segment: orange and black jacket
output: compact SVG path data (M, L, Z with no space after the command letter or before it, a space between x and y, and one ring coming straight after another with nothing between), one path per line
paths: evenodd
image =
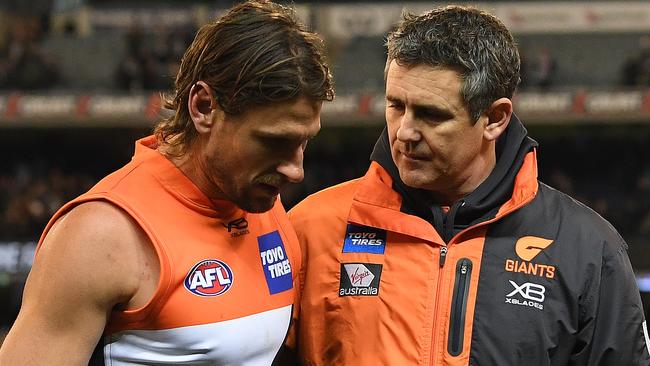
M286 344L296 348L302 365L400 366L405 365L613 365L650 365L644 312L624 241L610 224L586 206L537 181L536 142L528 137L524 126L514 116L506 132L497 144L497 163L491 175L473 192L445 211L424 192L404 186L392 160L385 130L374 149L371 166L364 177L332 187L308 197L289 213L302 246L301 295L295 310L294 328Z

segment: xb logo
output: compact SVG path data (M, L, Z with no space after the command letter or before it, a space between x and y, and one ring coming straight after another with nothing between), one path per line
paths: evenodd
M514 290L505 297L511 297L517 294L521 295L524 299L531 300L539 302L543 302L545 298L545 288L544 286L532 283L525 283L520 286L512 280L509 280L510 284L514 287Z

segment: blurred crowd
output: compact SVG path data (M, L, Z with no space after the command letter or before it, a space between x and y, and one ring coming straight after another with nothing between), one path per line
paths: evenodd
M628 86L646 87L650 86L650 35L646 35L639 38L639 46L638 51L633 53L628 56L623 65L622 72L622 84Z
M47 23L43 18L31 15L16 15L4 23L4 31L0 33L0 89L37 90L47 89L57 84L60 80L58 66L55 60L43 50L42 44L46 36Z
M115 86L119 89L125 91L152 90L169 90L173 85L174 78L180 65L180 61L187 47L191 42L195 30L190 28L170 29L161 24L149 32L145 32L141 27L134 25L124 34L125 55L119 62L115 71Z
M540 144L538 151L539 175L541 181L573 197L591 208L612 223L625 239L634 244L650 245L650 152L647 148L650 137L650 129L638 127L618 128L614 126L603 126L599 128L591 128L584 126L574 129L550 128L546 130L534 130L530 133Z
M84 53L82 49L72 58L88 58L83 60L73 60L66 58L62 52L56 52L57 43L52 41L52 21L49 13L30 14L24 11L16 13L7 10L3 11L0 5L0 90L43 90L59 87L65 88L72 84L70 79L84 77L82 72L76 73L74 64L80 62L93 63L93 57L103 57L101 73L109 75L106 84L97 87L118 91L167 90L171 87L183 53L191 41L197 24L172 25L161 22L153 26L142 27L134 21L130 26L107 30L96 30L95 35L104 32L119 35L108 39L98 38L102 42L110 42L110 57L93 55L92 51ZM536 39L524 36L520 41L522 82L519 89L545 90L570 86L605 86L598 81L603 77L586 78L577 76L593 58L593 45L575 46L583 53L565 57L559 57L567 51L567 45L553 47L553 37ZM368 87L376 89L381 88L385 55L382 36L354 36L347 40L325 39L339 88L354 91ZM612 52L608 70L599 70L608 76L609 87L650 87L650 35L628 35L626 52ZM73 22L68 22L63 32L69 37L80 37ZM634 37L638 38L637 47L632 46ZM365 66L359 66L357 62L362 57Z
M0 173L0 240L16 240L20 241L37 240L39 236L52 214L67 201L75 197L89 188L95 183L95 179L82 172L73 172L65 171L59 166L55 166L44 161L38 162L14 162Z
M569 194L590 207L610 221L626 239L642 238L650 245L650 163L643 163L641 156L631 165L614 167L613 162L606 172L595 166L602 163L595 160L590 163L580 161L591 154L586 150L562 148L560 141L549 144L542 143L540 159L540 179L551 186ZM43 161L12 162L9 168L0 172L0 240L37 240L51 215L67 201L86 191L100 178L100 174L92 175L84 171L64 170L61 166ZM319 145L307 151L305 162L305 179L302 183L290 186L283 194L283 203L289 208L308 195L325 187L363 175L368 165L368 159L373 143L374 130L367 132L369 136L351 140L343 138L337 143L334 136L324 137L325 141L315 141Z
M168 27L164 23L152 28L144 29L135 23L124 31L116 30L112 31L121 35L112 47L111 60L105 60L111 69L100 71L111 75L109 85L98 85L98 87L118 91L167 90L171 88L182 56L187 46L191 43L196 28L189 26ZM3 14L0 8L0 90L43 91L54 88L65 88L74 83L65 79L64 66L74 69L74 64L81 61L59 57L48 46L54 47L50 38L51 18L47 15L40 15L8 12ZM65 32L67 37L76 37L74 28L70 26ZM92 62L95 56L88 54L86 62ZM74 74L66 77L83 77L80 73ZM77 50L78 55L84 55L83 50Z
M557 78L558 66L558 62L549 49L545 47L539 47L531 56L526 49L520 49L520 58L521 62L520 69L521 81L519 89L534 88L545 90L562 82Z
M576 183L577 179L565 171L554 169L548 173L544 183L570 195L591 208L612 223L619 232L625 239L650 244L650 164L639 175L636 179L628 179L630 187L626 189L627 185L620 182L616 186L606 181L599 182L597 177L592 176L587 183Z

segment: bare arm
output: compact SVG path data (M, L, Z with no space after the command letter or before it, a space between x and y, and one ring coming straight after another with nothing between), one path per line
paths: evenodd
M129 307L135 302L144 303L140 297L149 295L149 288L143 278L151 278L151 273L143 273L143 268L153 268L142 263L151 259L152 250L145 235L136 223L124 212L111 204L103 202L89 202L76 207L58 221L47 235L36 257L27 281L20 312L0 351L0 365L87 365L91 355L101 336L111 310L116 306Z

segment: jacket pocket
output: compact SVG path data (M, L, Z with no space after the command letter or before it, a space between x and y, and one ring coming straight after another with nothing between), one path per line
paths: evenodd
M448 353L453 356L457 356L461 354L463 349L463 344L467 301L470 285L472 266L472 261L466 258L462 258L457 263L455 275L455 280L451 310L448 337Z

